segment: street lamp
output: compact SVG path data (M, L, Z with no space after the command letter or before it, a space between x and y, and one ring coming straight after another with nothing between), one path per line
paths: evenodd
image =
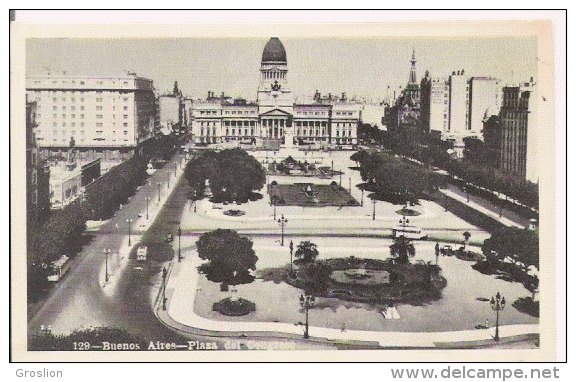
M290 253L290 277L293 277L293 241L291 240L289 245Z
M150 197L147 197L145 198L146 202L146 220L150 219L149 218L149 207Z
M170 173L168 170L167 175L167 187L170 188Z
M375 220L376 212L375 208L376 206L376 199L374 198L372 199L373 209L372 220Z
M174 161L174 175L176 178L177 172L177 161Z
M162 298L163 304L163 310L166 310L166 302L167 300L165 296L166 296L166 285L167 271L166 267L163 267L162 275L163 283L163 300Z
M131 219L127 219L126 222L128 225L128 232L129 240L128 245L131 246L131 223L134 221Z
M110 249L103 249L103 252L105 256L105 282L107 282L109 281L108 264L108 256L111 251Z
M307 339L309 338L309 309L313 307L315 303L315 297L306 293L305 295L301 295L299 301L300 301L300 305L304 308L306 316L304 338Z
M361 189L361 207L363 207L363 201L364 193L364 189Z
M178 229L178 262L181 262L182 257L181 254L181 236L182 232L180 226Z
M339 173L339 185L342 186L342 172L340 168Z
M158 204L160 201L160 197L161 187L161 183L159 182L157 182L158 192Z
M492 310L496 311L496 325L494 341L498 341L500 340L499 333L499 311L504 310L506 303L505 298L498 292L496 295L491 298L490 303Z
M288 221L289 220L285 218L283 214L281 218L277 220L278 222L281 226L281 246L284 246L284 229L285 225Z
M351 177L349 177L349 193L351 193Z

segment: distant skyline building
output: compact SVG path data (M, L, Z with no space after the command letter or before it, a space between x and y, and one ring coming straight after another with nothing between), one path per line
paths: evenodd
M39 147L45 154L68 151L72 139L81 158L90 159L101 156L105 159L110 158L119 158L126 154L132 154L139 144L153 136L155 127L156 103L152 80L140 77L131 73L123 77L103 77L56 75L51 74L26 78L26 92L30 99L36 101L38 109L37 118L38 127L36 140Z

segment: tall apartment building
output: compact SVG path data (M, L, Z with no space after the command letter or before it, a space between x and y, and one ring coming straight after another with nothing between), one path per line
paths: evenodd
M535 114L533 113L535 100L531 100L531 94L535 89L535 83L532 81L519 86L507 86L503 88L503 92L502 107L500 111L500 120L502 135L500 165L501 169L512 174L523 177L533 181L537 181L537 172L536 163L537 149L536 142L528 139L535 135L529 133L535 131L536 127L535 122Z
M152 80L147 79L131 74L124 77L87 77L60 75L32 76L26 77L26 89L28 97L37 103L37 144L44 154L67 151L72 140L82 159L93 159L97 157L116 158L132 153L144 141L152 137L154 133L154 122L156 111L155 97Z
M48 217L50 210L50 169L46 161L41 158L38 154L36 135L37 124L36 123L37 107L36 102L26 102L26 186L27 216L27 222L29 230L34 225L41 224Z
M425 77L422 81L425 87L422 94L422 112L429 115L422 115L421 120L425 124L424 129L434 134L440 134L443 140L452 140L456 142L461 142L463 138L470 136L481 138L481 134L486 110L499 109L501 102L501 87L500 80L490 77L465 77L465 70L453 71L447 79L439 78L429 78Z

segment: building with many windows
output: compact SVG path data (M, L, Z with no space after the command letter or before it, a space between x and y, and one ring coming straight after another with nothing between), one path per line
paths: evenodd
M278 38L272 37L264 47L260 69L260 80L258 85L256 102L250 102L243 99L232 99L223 94L217 98L212 91L205 100L195 101L193 105L192 139L197 143L217 143L234 141L259 146L314 144L319 146L336 145L353 145L357 143L357 131L361 116L362 105L349 101L343 93L341 97L324 96L317 92L312 98L296 98L292 92L288 79L288 66L285 48Z
M535 119L533 111L534 107L530 104L536 102L531 99L531 94L534 90L535 83L531 81L520 86L507 86L503 88L503 100L500 112L501 145L500 168L505 171L528 179L533 181L537 181L534 174L537 173L536 169L530 168L536 162L535 157L537 153L536 148L536 142L530 142L531 135L529 130L535 130Z
M138 77L133 73L123 77L86 77L63 75L30 76L26 78L26 91L29 98L37 103L37 144L42 153L48 155L69 150L71 141L75 141L75 146L82 159L93 159L97 157L110 158L118 158L131 153L144 141L152 137L155 131L154 122L156 111L156 103L152 80Z
M50 178L50 169L46 160L43 160L38 154L36 134L37 127L36 118L37 107L36 102L26 102L26 185L27 217L28 229L41 224L48 218L50 207L50 188L49 184Z

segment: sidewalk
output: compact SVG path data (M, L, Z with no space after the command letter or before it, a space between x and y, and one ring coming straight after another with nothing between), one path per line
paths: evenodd
M302 340L302 327L292 324L276 322L249 322L215 321L201 317L194 313L194 303L198 289L199 275L196 268L202 263L195 252L188 252L182 262L173 262L168 276L165 294L167 298L167 310L163 310L160 295L157 299L156 313L159 319L166 325L178 331L188 333L222 337L277 338ZM445 332L384 332L353 330L342 331L338 329L310 326L310 341L320 343L348 343L354 341L375 343L384 348L459 348L489 346L494 343L495 328ZM499 331L501 343L538 338L539 325L520 324L518 325L500 326Z
M508 227L514 227L524 229L525 227L503 216L501 216L497 213L482 206L472 200L467 201L467 198L460 195L450 190L446 189L440 189L439 191L443 194L464 204L490 217L504 225Z

